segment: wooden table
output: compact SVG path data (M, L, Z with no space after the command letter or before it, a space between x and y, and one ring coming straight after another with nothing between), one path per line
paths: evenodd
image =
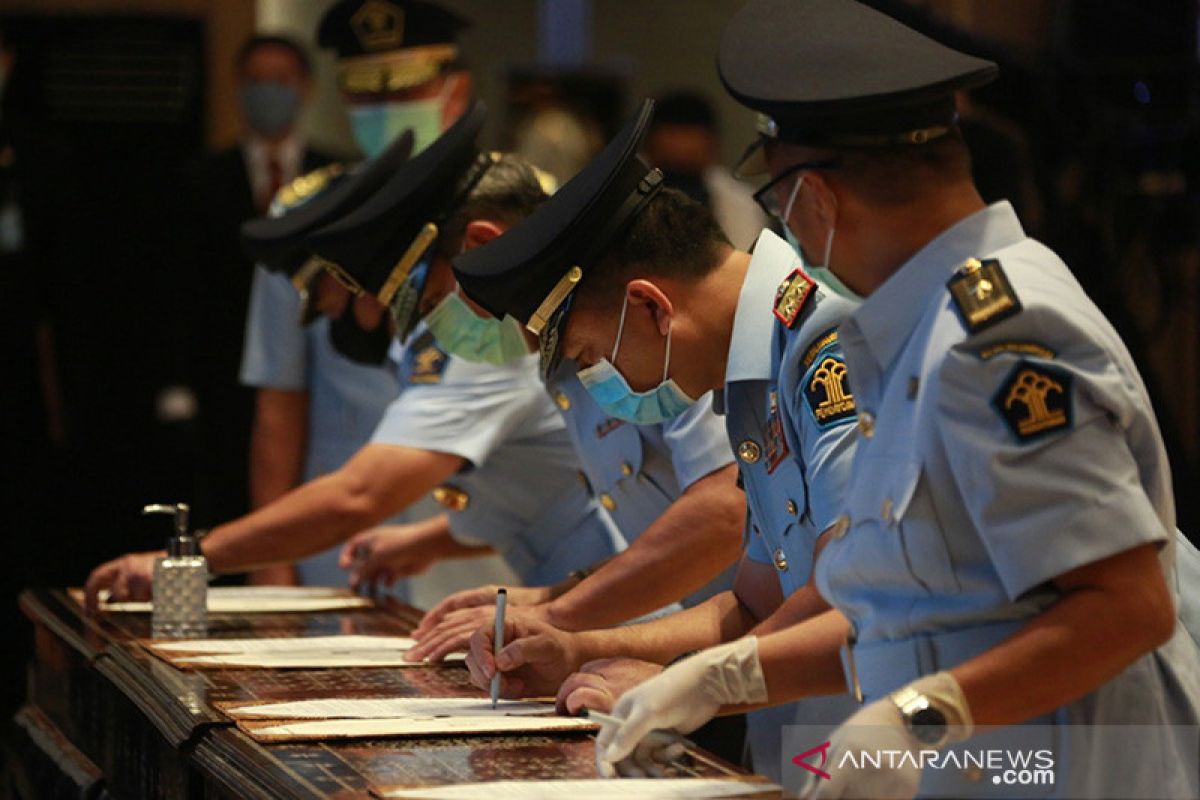
M264 745L254 742L213 706L214 702L234 700L286 701L315 695L348 697L479 696L463 668L370 668L347 670L179 670L149 654L137 641L149 636L149 614L120 614L91 618L64 591L30 590L20 597L21 610L33 621L36 653L30 671L28 704L17 716L8 759L19 792L27 797L131 798L343 798L367 796L372 788L431 785L501 779L595 777L592 736L586 734L486 737L442 737ZM407 635L421 616L415 608L394 602L377 608L321 613L211 616L210 635L218 637L321 635L344 633ZM708 776L743 774L738 769L707 754L691 764L696 773Z

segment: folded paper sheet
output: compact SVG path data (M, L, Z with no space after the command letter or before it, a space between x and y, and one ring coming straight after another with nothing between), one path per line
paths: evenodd
M146 642L146 646L154 653L177 667L200 668L250 668L305 669L367 667L410 667L431 666L427 663L406 661L406 654L416 643L409 637L346 635L337 636L240 639L213 639ZM453 654L447 657L447 662L462 661L465 655Z
M373 607L373 600L352 594L349 590L335 587L302 587L247 586L243 587L210 587L208 594L208 609L211 614L234 614L316 612ZM149 601L108 602L106 591L101 596L101 611L117 613L151 613L152 607ZM84 597L82 589L71 589L69 594L79 604L83 605Z
M554 704L540 702L501 700L494 710L489 699L481 698L443 698L401 697L397 698L325 698L251 705L241 704L223 707L224 713L235 719L301 720L426 718L463 716L474 717L490 717L544 715L554 713Z
M442 735L524 734L558 732L587 732L597 730L599 725L584 718L572 717L523 715L525 716L462 716L427 718L343 719L305 721L265 722L238 720L238 726L257 741L266 742L368 738L415 737Z
M381 793L383 798L409 798L413 800L473 800L484 797L494 800L559 800L564 797L573 800L677 800L691 800L698 798L752 797L756 798L781 797L781 787L772 783L736 779L676 778L659 779L630 778L626 779L576 779L484 782L415 789L393 789Z

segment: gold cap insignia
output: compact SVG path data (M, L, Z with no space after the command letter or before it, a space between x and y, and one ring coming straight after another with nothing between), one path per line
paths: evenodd
M404 25L404 13L401 8L383 0L368 0L351 16L350 25L364 50L374 52L398 48L403 43Z

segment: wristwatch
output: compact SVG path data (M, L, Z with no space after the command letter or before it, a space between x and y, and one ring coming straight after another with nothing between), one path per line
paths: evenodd
M934 749L941 747L947 741L949 734L946 714L932 702L929 697L910 687L905 687L891 694L890 698L899 711L908 731L923 747Z

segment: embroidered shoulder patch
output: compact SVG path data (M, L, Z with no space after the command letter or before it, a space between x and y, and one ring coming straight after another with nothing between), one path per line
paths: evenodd
M1056 355L1055 351L1039 343L1027 341L1009 341L995 343L982 348L978 352L979 358L985 361L1002 354L1011 353L1032 356L1045 359L1053 359Z
M816 286L815 282L801 270L797 268L778 287L774 304L773 313L787 328L792 328Z
M819 353L837 342L837 332L836 327L829 329L822 333L813 340L805 351L802 361L805 370L809 369Z
M823 428L854 419L856 415L855 401L849 385L844 357L833 347L832 342L814 355L811 366L806 373L802 387L807 404L818 426Z
M1072 376L1064 370L1022 359L1009 374L993 398L993 405L1018 441L1026 442L1061 429L1069 429L1073 424L1072 401Z
M969 259L946 284L960 316L970 333L974 334L1020 312L1022 307L999 261L995 259L982 260Z
M409 346L404 357L405 369L401 372L407 377L408 384L433 384L440 383L449 360L448 354L438 346L431 333L427 331Z

